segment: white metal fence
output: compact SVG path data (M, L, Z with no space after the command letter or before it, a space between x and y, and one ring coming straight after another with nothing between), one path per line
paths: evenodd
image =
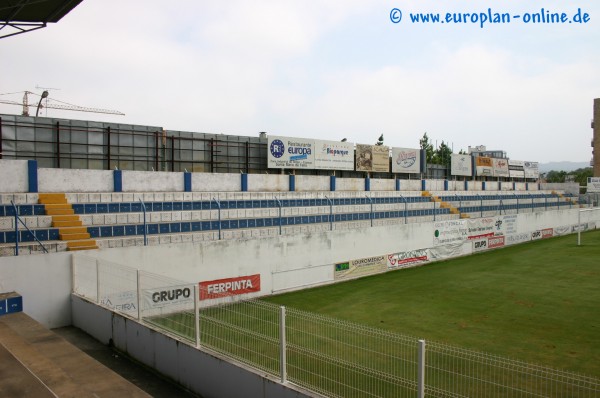
M258 300L241 301L232 296L202 301L198 286L78 254L73 258L73 292L114 311L139 320L198 347L205 347L264 372L286 383L293 383L321 395L332 397L600 397L600 383L599 379L428 341L290 308L286 308Z

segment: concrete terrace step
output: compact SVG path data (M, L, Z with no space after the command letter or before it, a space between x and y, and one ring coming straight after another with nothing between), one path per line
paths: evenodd
M46 209L46 214L54 216L55 215L74 215L74 210L71 208L67 209Z
M65 204L68 202L64 193L40 193L39 196L39 203L44 204Z

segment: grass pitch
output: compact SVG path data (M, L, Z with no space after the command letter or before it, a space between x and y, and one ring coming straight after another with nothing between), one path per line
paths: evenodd
M409 335L561 369L600 377L600 230L582 233L582 246L577 247L577 235L572 235L527 243L457 259L434 263L421 267L396 271L337 284L270 297L266 301Z

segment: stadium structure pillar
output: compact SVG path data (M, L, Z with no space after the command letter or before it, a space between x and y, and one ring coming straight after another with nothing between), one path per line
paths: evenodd
M365 191L370 191L371 189L370 178L368 175L365 179Z
M184 191L187 192L192 192L192 176L191 172L186 172L188 171L184 172Z
M330 176L330 191L332 191L332 192L336 190L336 176L332 176L334 175Z
M485 191L486 189L486 181L482 181L482 190Z
M113 170L113 178L114 192L122 192L122 170Z
M247 192L248 190L248 174L244 173L242 173L241 176L241 191L243 192Z
M295 183L296 183L295 179L295 175L291 174L289 176L289 190L290 192L294 192L296 190Z
M28 191L31 193L37 193L38 191L38 167L37 160L28 160Z
M401 186L400 179L396 178L395 183L395 187L396 191L400 191L401 190Z
M444 180L444 190L447 191L449 190L449 184L448 180Z
M426 181L427 180L423 179L421 181L421 190L424 191L426 190Z

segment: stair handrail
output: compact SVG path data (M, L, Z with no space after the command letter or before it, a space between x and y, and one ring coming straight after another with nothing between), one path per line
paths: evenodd
M46 254L48 251L46 248L36 236L26 225L23 221L18 214L18 208L14 203L12 199L10 202L13 208L15 216L15 256L19 256L19 237L18 222L20 222L33 237L43 249Z

